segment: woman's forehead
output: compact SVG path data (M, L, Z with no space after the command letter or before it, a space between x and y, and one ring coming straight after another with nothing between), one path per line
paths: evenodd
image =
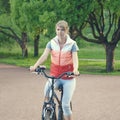
M57 24L56 29L66 30L66 28L64 26L58 25Z
M65 27L63 26L58 25L58 26L55 27L58 28L63 29Z

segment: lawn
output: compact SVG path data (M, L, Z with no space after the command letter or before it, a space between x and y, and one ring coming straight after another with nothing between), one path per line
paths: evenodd
M79 49L78 55L79 57L79 69L82 74L105 74L120 75L120 47L117 47L115 51L115 68L114 72L108 73L105 72L106 61L105 57L105 51L103 47L101 46L93 45L93 46L84 47ZM17 46L13 48L0 48L0 63L12 64L15 65L19 66L28 67L32 65L36 62L39 57L34 57L33 56L33 49L30 47L28 47L28 50L29 54L28 58L23 58L21 55L21 49ZM50 60L50 56L47 61L44 63L47 67L49 70ZM42 54L43 50L44 49L39 49L39 56Z

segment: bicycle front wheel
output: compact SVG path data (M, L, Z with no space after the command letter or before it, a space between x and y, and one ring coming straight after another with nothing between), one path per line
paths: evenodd
M58 120L56 119L56 115L55 111L51 110L53 109L45 108L47 110L43 110L42 113L42 120Z
M50 117L51 113L50 111L47 111L45 114L44 120L51 120L51 115Z
M58 120L56 118L56 114L54 112L51 116L51 111L46 111L45 115L44 120Z

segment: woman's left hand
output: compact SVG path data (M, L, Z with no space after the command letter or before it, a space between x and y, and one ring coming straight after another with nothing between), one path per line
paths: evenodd
M73 72L75 76L81 75L80 74L80 72L78 70L74 70Z

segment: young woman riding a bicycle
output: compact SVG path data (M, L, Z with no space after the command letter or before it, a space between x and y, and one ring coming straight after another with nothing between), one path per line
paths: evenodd
M78 66L78 54L77 56L78 47L75 41L71 39L69 35L68 36L69 31L69 27L67 22L63 20L60 20L56 25L55 30L56 28L56 36L48 42L45 49L43 53L36 63L35 62L34 66L30 66L30 71L35 71L35 70L39 65L44 64L42 63L46 60L50 52L51 56L51 60L50 75L56 77L57 77L61 74L65 72L73 72L75 76L76 75L79 75ZM70 103L76 86L76 80L73 76L71 77L67 77L65 74L64 76L55 82L55 88L59 88L60 85L64 86L63 87L63 89L62 106L64 117L65 120L72 120L72 112L70 107ZM45 101L47 101L49 96L47 96L48 91L50 88L49 82L47 82L45 86Z

